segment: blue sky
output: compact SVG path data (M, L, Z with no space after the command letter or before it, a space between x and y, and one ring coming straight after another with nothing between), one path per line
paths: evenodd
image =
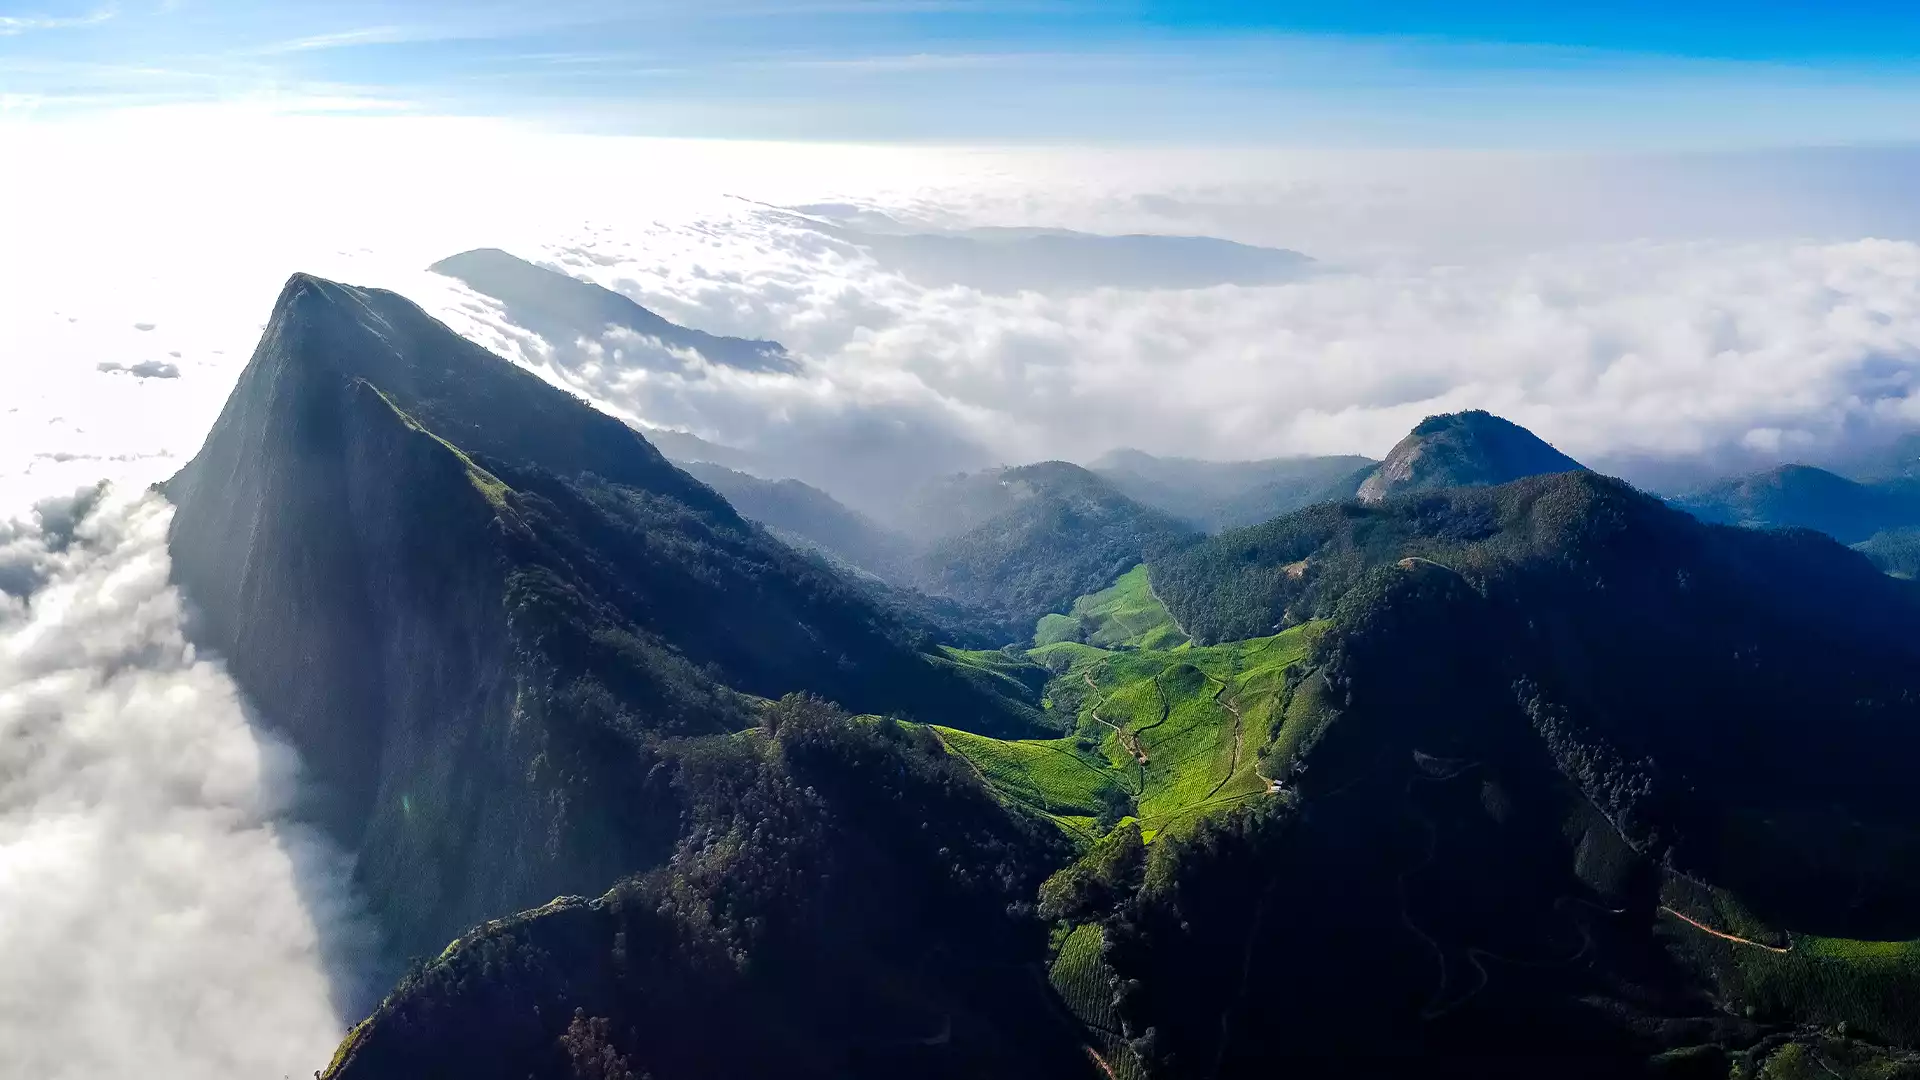
M9 113L42 116L152 104L267 103L279 108L506 116L553 128L657 135L900 141L1238 142L1325 146L1427 146L1626 149L1729 148L1911 142L1920 137L1920 5L1873 0L1824 3L1772 0L1625 0L1577 5L1503 0L1379 0L1341 3L1081 2L1074 0L545 0L515 3L436 0L252 3L235 0L0 0L0 102Z

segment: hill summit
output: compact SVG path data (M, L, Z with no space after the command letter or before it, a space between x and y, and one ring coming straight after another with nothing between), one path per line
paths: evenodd
M1363 502L1375 503L1398 493L1458 487L1498 485L1535 475L1584 470L1583 466L1522 427L1481 409L1427 417L1394 447L1376 469L1361 483L1356 496Z
M200 452L164 489L177 508L169 538L174 576L200 613L198 639L220 652L266 723L293 742L321 790L314 813L358 856L358 877L399 957L437 947L464 928L566 893L592 893L665 857L679 816L671 759L682 740L752 727L759 701L795 692L815 693L859 710L974 725L996 714L996 702L927 657L934 644L832 572L751 526L714 490L673 466L631 428L463 338L399 295L296 275L286 285L260 342Z

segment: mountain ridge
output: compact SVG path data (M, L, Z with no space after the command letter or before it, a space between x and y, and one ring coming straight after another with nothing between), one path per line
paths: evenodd
M627 426L463 339L399 296L295 274L204 448L163 488L177 508L168 536L175 578L196 609L198 639L220 652L269 725L290 738L325 794L314 811L360 858L360 880L401 953L433 949L463 928L564 892L593 894L667 853L678 817L670 784L647 780L664 740L750 727L755 698L808 689L868 710L917 712L965 725L1029 722L923 655L934 645L829 571L760 534L712 490L673 466Z
M1863 542L1880 533L1920 525L1920 486L1908 479L1861 483L1820 468L1798 464L1786 464L1758 473L1732 478L1668 500L1702 520L1751 527L1791 527L1815 529L1850 545Z

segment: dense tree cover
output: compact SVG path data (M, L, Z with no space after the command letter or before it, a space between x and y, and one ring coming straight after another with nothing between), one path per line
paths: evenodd
M1066 611L1077 597L1099 590L1143 560L1164 556L1197 540L1193 530L1165 513L1140 505L1088 471L1063 462L1049 462L1000 472L994 490L1006 505L984 521L936 543L920 559L921 578L928 590L1001 612L1010 623L1030 628L1043 614Z
M1695 879L1737 896L1767 925L1843 937L1898 941L1919 935L1920 820L1906 795L1920 724L1920 593L1822 535L1706 526L1613 479L1572 473L1365 506L1316 508L1247 535L1222 537L1183 569L1269 583L1264 620L1302 604L1333 620L1295 688L1286 726L1313 729L1266 763L1297 788L1296 811L1284 800L1155 845L1142 888L1108 915L1109 964L1130 991L1121 1007L1145 1064L1166 1075L1262 1075L1272 1058L1293 1053L1488 1056L1479 1074L1567 1068L1569 1054L1610 1075L1689 1042L1745 1052L1765 1029L1727 1018L1715 996L1739 991L1671 958L1660 942L1662 884ZM1232 590L1194 577L1166 579L1160 591L1176 609ZM1749 1000L1761 1025L1798 1019L1777 997ZM1870 965L1837 978L1879 979ZM1303 563L1297 575L1253 575ZM1844 1000L1878 1000L1864 987Z
M203 453L173 482L176 570L238 678L327 784L326 822L348 840L374 908L401 948L426 957L459 928L482 925L409 976L344 1046L330 1073L345 1080L410 1077L983 1076L1254 1076L1351 1074L1353 1058L1445 1058L1479 1076L1733 1068L1821 1040L1784 1041L1798 998L1671 947L1698 932L1660 907L1735 896L1755 923L1801 934L1892 940L1920 937L1920 821L1907 791L1920 734L1920 590L1820 534L1708 526L1620 482L1581 472L1322 506L1206 540L1062 463L999 472L955 505L968 523L926 566L953 594L1031 618L1104 586L1146 557L1156 594L1198 643L1263 636L1291 622L1326 620L1270 678L1258 726L1197 654L1113 653L1062 641L1062 678L1008 652L934 651L938 632L754 526L624 427L457 338L398 297L296 277ZM1072 656L1169 663L1193 722L1233 723L1232 737L1203 740L1256 780L1234 808L1147 835L1124 796L1083 812L1105 838L1074 850L1054 826L1005 807L927 728L831 706L1014 734L1102 689ZM1423 423L1407 477L1481 484L1536 451L1472 415ZM1096 1037L1058 1008L1042 975L1049 930L1114 997ZM1821 1019L1897 998L1883 981L1828 1000ZM1881 978L1841 949L1818 983Z
M717 682L748 693L770 697L797 687L825 694L864 711L899 713L954 726L1019 730L1020 717L995 711L995 699L968 692L965 682L947 677L924 656L936 643L929 626L906 624L840 576L749 529L739 528L652 493L606 482L589 473L568 481L538 468L478 459L509 486L511 512L523 529L508 530L510 561L565 569L581 594L598 599L613 619L637 625L671 645L670 660L710 668ZM601 654L572 644L552 650L559 662L592 668ZM607 630L597 625L587 637Z
M1920 577L1920 528L1901 528L1878 533L1853 546L1884 572L1901 578L1912 579Z
M820 700L794 695L765 707L757 733L677 742L663 748L663 764L680 805L680 838L665 866L623 882L596 901L570 899L480 928L413 973L348 1040L326 1075L333 1080L450 1077L511 1080L632 1075L664 1080L721 1076L1093 1076L1076 1027L1053 1012L1029 966L1044 947L1040 924L1018 916L1059 854L1059 838L1003 811L923 728L853 718Z
M1410 555L1438 556L1498 532L1497 497L1484 491L1412 494L1380 506L1352 502L1320 504L1251 528L1228 531L1149 565L1156 594L1197 643L1211 643L1256 637L1331 614L1332 604L1373 567Z
M1669 501L1704 521L1755 527L1797 527L1815 529L1848 544L1860 543L1881 532L1920 525L1920 485L1908 478L1863 484L1822 469L1801 465L1783 465L1765 472L1729 479Z
M1102 456L1090 468L1130 498L1175 516L1207 532L1256 524L1316 502L1352 498L1360 483L1379 462L1355 454L1226 462L1149 455L1136 450L1119 450Z

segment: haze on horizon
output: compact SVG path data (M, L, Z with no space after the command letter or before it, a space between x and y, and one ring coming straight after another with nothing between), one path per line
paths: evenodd
M1920 429L1920 12L1883 0L1834 6L1701 0L1574 10L1513 3L1266 4L917 0L483 3L0 0L0 636L0 943L35 958L0 977L0 1041L0 1077L302 1075L360 1000L365 931L335 850L285 819L297 762L254 732L217 659L194 654L164 575L164 507L135 493L175 472L200 446L290 272L399 290L460 332L637 424L686 431L833 479L883 460L914 476L1133 448L1214 459L1385 451L1424 415L1482 407L1525 425L1576 458L1647 484L1677 484L1783 461L1836 461ZM591 333L551 338L428 265L478 247L497 247L618 291L684 327L784 344L790 370L635 369ZM1300 271L1271 279L1159 284L1093 264L1039 279L984 255L956 270L949 246L997 242L984 228L1205 237L1306 255ZM264 995L275 1028L239 1051L165 1036L182 1022L117 980L130 967L194 992L195 1018L250 1016ZM79 1037L24 1008L52 994L133 1034L66 1061L50 1040ZM97 885L109 862L143 869L117 891ZM112 724L143 724L152 742L116 741ZM89 787L103 757L131 780ZM152 924L168 932L121 937L96 928ZM238 948L256 960L237 970L215 961Z

